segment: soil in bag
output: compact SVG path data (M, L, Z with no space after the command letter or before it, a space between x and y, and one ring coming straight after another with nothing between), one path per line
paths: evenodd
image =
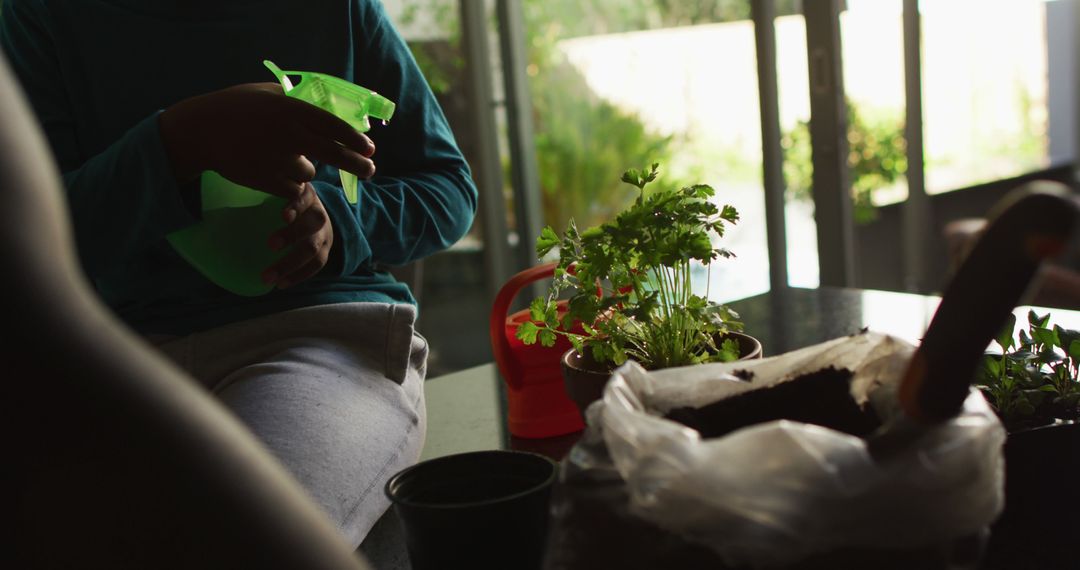
M565 467L554 497L554 519L545 570L591 570L595 568L619 568L623 570L650 570L656 568L678 568L682 570L751 570L745 567L727 564L720 555L706 546L664 529L632 512L630 497L623 481L612 467L584 469L571 463ZM786 419L823 426L860 437L866 437L882 425L879 416L867 405L860 405L851 395L852 372L831 367L699 407L673 408L665 417L699 431L703 438L717 438L744 427L781 419ZM916 549L846 548L815 554L795 563L770 570L868 569L881 570L943 569L951 567L951 554L938 544ZM741 374L740 378L753 383L753 374Z
M783 419L818 425L861 437L867 436L881 425L881 421L871 407L857 403L851 394L852 371L830 367L819 371L781 382L769 387L753 390L697 408L685 407L672 409L665 417L694 429L704 438L718 438L743 427Z

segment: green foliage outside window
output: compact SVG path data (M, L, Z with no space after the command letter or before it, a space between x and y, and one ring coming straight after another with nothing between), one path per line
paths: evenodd
M613 174L621 172L630 164L672 161L674 138L650 131L638 116L620 109L596 96L558 48L557 42L574 37L749 19L749 0L524 0L522 5L525 18L531 94L533 102L534 142L537 155L545 222L562 232L571 218L581 227L595 226L614 217L632 201ZM460 44L456 0L406 0L405 22L417 17L421 11L429 11L445 28L452 46ZM456 66L458 73L463 61L439 61L423 50L413 48L421 67L437 92L450 86L445 79L456 73L446 65ZM795 13L796 0L780 0L777 14ZM668 174L660 184L678 187L687 183Z
M644 163L651 159L670 160L672 139L649 131L638 117L598 98L589 91L584 79L569 63L561 62L546 70L544 82L531 82L534 113L535 143L545 223L552 225L558 231L564 231L569 220L573 219L582 227L591 227L612 219L633 201L633 197L622 188L619 179L611 173L623 172L626 164ZM683 183L672 180L667 183L677 187Z
M874 221L878 214L873 198L875 190L893 185L904 177L907 170L906 147L903 117L896 113L864 114L857 104L847 100L848 140L849 150L847 163L851 174L854 219L858 223L868 223ZM808 121L801 121L793 128L782 135L782 144L784 151L784 173L790 199L812 200L812 154Z

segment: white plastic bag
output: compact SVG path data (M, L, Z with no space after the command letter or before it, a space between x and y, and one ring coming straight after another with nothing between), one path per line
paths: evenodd
M899 412L893 394L915 347L889 336L864 333L759 361L704 365L650 372L631 362L619 368L606 387L602 400L590 407L587 440L602 437L607 453L590 455L589 446L577 447L568 460L585 469L611 462L626 483L634 513L666 529L712 548L731 565L768 566L792 563L812 554L846 547L915 548L973 534L989 526L1004 506L1002 446L1006 432L978 390L971 392L959 417L931 429L925 436L881 465L871 459L864 439L819 426L782 420L749 426L714 439L702 439L697 432L662 416L675 407L700 407L727 397L830 367L852 370L852 394L857 402L869 402L884 424ZM732 376L734 371L752 372L752 383Z

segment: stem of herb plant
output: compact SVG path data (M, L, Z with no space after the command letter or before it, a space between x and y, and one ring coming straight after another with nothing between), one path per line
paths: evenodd
M670 325L669 312L669 307L664 301L667 297L667 288L666 277L663 266L659 266L652 270L654 283L661 301L659 309L660 313L660 320L656 328L662 336L667 334L664 328ZM664 357L665 363L670 357L670 353ZM659 343L658 347L664 346Z

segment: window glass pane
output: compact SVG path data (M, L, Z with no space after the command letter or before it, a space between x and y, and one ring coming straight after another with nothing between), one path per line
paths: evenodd
M933 0L920 3L923 37L924 130L927 192L938 193L1041 169L1049 166L1048 109L1048 8L1073 3L1036 0ZM1069 34L1074 26L1074 18L1064 27Z
M777 53L777 72L780 122L784 155L784 174L787 187L785 213L789 285L801 287L815 287L819 285L819 264L813 200L810 188L813 171L810 138L808 127L810 118L809 83L805 19L800 13L778 17L775 22Z
M468 235L449 249L424 259L418 276L411 281L420 306L417 328L429 342L428 376L432 377L492 361L487 331L487 314L491 307L484 281L484 254L481 224L477 221ZM409 45L443 110L465 157L473 166L478 163L479 146L470 112L465 64L462 46L458 0L383 0L387 11Z
M580 228L606 222L635 198L635 188L620 182L622 171L659 161L664 184L708 183L717 189L717 201L737 207L742 219L724 238L725 245L739 257L712 264L709 294L719 301L729 300L768 290L768 270L761 171L761 145L753 28L748 0L687 2L567 1L529 0L525 2L530 51L529 71L535 107L536 148L543 192L545 222L561 230L572 216Z
M461 40L459 0L383 0L388 13L407 43L445 114L460 148L470 164L477 164L479 148L473 121L471 121L465 63ZM455 247L479 247L481 229L479 224L474 224L471 233Z
M907 194L904 131L904 82L902 20L902 0L850 0L840 19L844 80L848 106L848 133L850 178L853 188L855 223L868 223L876 219L878 206L904 200ZM785 161L785 181L788 186L786 212L790 283L795 286L817 286L819 282L816 226L811 185L813 170L809 130L810 110L805 21L800 14L777 18L778 73L780 88L780 109Z
M907 196L906 172L904 52L902 0L849 0L847 8L841 15L841 34L845 89L848 108L848 133L850 177L853 189L855 223L869 223L877 218L876 206L904 201Z

